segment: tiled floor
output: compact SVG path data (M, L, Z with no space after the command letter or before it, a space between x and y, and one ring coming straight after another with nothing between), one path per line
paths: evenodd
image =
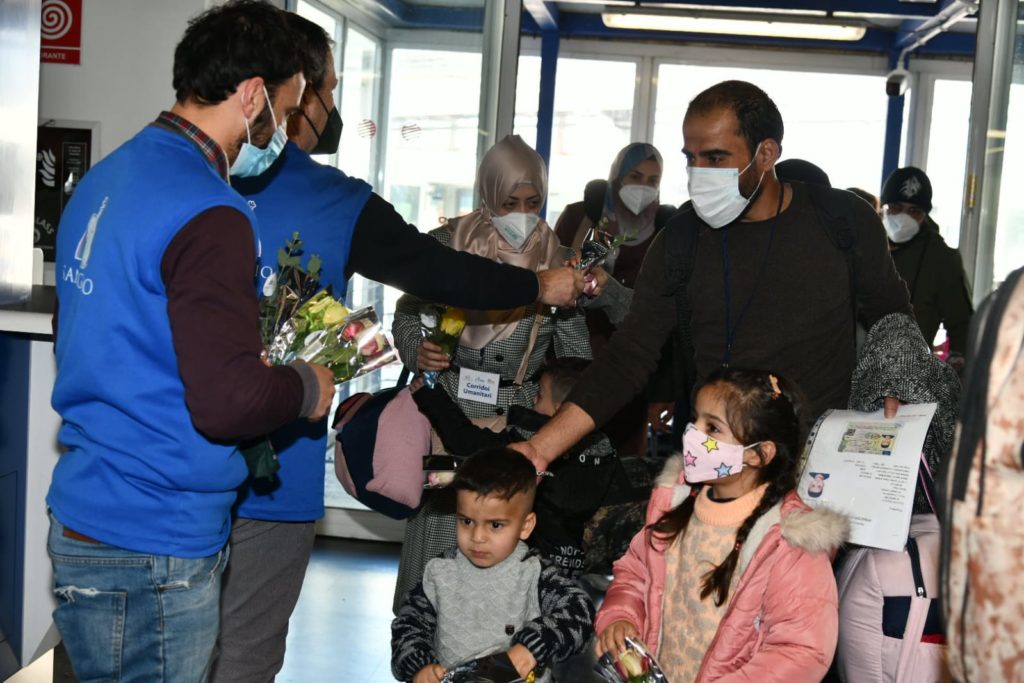
M276 680L280 683L394 683L390 670L390 625L393 617L391 609L400 551L399 544L321 537L317 541L299 600L291 620L284 666ZM37 683L50 680L71 683L74 679L64 658L48 656L14 679L20 683ZM558 678L561 683L590 683L597 680L590 672L592 664L588 654L560 669Z
M318 537L299 601L291 620L284 666L277 679L278 683L308 683L334 681L346 683L394 683L390 671L390 625L392 618L391 606L400 550L399 544ZM590 683L602 680L592 673L593 659L589 648L582 656L560 666L556 673L561 683Z
M393 617L391 609L400 548L398 544L319 537L290 626L284 667L276 680L281 683L314 683L320 681L375 683L394 683L390 671L390 625Z

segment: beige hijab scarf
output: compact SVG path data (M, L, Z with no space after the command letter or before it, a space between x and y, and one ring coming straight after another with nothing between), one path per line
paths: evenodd
M541 220L519 250L503 239L490 221L515 189L530 184L543 199L547 195L547 171L542 158L517 135L509 135L500 141L485 154L477 174L477 182L481 198L481 208L454 221L450 246L457 250L475 254L502 263L538 271L562 266L562 253L558 239L547 223ZM536 314L537 308L533 305L502 311L466 311L467 323L459 342L466 348L481 349L491 343L507 339L522 319Z

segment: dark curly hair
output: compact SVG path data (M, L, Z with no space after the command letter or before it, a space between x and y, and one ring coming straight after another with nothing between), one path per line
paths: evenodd
M299 46L303 60L303 69L307 84L307 89L318 91L325 85L329 63L334 42L320 25L295 13L290 12L285 14L289 25L295 34L301 39Z
M745 140L752 156L755 152L758 144L767 139L775 140L781 151L784 128L782 117L776 105L764 91L749 82L734 80L721 82L699 93L688 105L686 117L695 114L701 115L724 109L733 112L737 118L740 134Z
M243 80L262 76L271 97L278 86L303 70L303 57L300 49L301 41L289 26L285 12L267 3L254 0L235 0L211 9L191 20L185 33L175 50L173 72L173 85L178 103L190 101L205 105L215 105L229 98Z
M711 387L718 391L725 406L725 419L733 435L743 444L770 441L775 444L775 457L766 465L758 469L758 484L768 484L763 499L738 529L734 548L720 565L705 574L701 589L701 598L715 594L715 604L720 606L726 602L732 577L737 565L740 551L756 521L796 487L798 464L803 441L802 424L800 417L802 400L796 387L785 379L766 372L723 367L711 373L693 395ZM703 485L695 485L691 493L683 503L666 513L656 522L648 527L649 541L653 546L656 541L666 547L676 538L684 535L694 511L696 497L703 492ZM760 445L753 448L763 458Z

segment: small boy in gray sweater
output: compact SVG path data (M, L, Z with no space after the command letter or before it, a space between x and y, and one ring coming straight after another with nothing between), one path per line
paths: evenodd
M516 451L499 446L477 452L460 467L452 484L457 496L457 546L427 563L422 581L407 596L392 625L392 672L397 680L415 683L440 683L447 670L459 664L491 654L505 652L521 677L581 652L593 634L594 607L584 591L525 545L537 521L532 509L536 491L536 472L529 460Z

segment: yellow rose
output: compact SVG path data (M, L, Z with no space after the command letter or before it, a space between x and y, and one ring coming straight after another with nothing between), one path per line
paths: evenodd
M458 337L462 332L466 324L464 312L460 309L456 308L448 308L442 317L440 325L441 332L452 337Z
M307 309L310 314L315 314L323 312L330 305L333 300L324 290L316 295L305 304Z
M344 320L350 313L349 309L339 302L332 299L328 299L329 302L324 309L323 314L323 321L325 325L334 325Z

